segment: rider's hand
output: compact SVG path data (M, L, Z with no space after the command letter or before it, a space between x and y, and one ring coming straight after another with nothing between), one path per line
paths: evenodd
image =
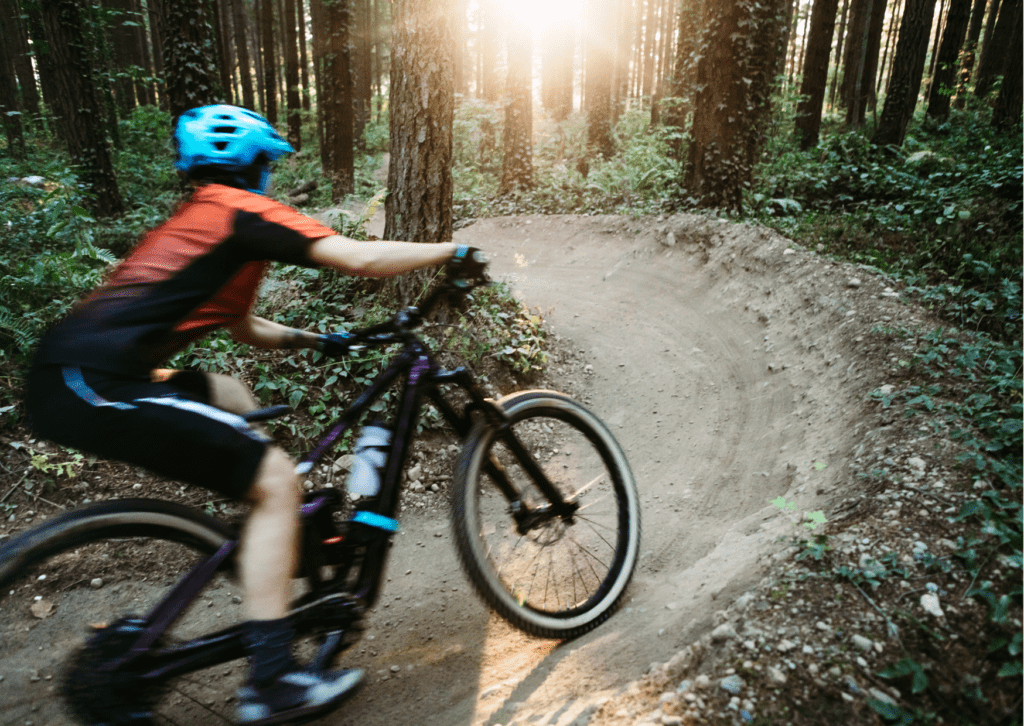
M353 338L348 333L340 332L336 333L322 334L318 336L318 341L316 349L322 352L327 356L332 357L341 357L345 355L349 352Z
M489 262L485 253L478 248L463 245L459 245L455 253L447 264L450 277L457 287L470 287L480 283L486 283L488 279L485 273L486 268Z

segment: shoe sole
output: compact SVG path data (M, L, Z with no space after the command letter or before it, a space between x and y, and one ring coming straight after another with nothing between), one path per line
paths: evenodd
M302 724L311 722L336 709L362 688L365 681L364 672L357 681L350 688L333 699L321 704L293 709L275 714L265 719L253 721L241 722L243 726L273 726L287 723Z

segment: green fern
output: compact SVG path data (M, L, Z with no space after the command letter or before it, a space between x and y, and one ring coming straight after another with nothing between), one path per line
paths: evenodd
M8 339L23 352L27 352L37 340L36 332L33 326L25 321L23 317L17 316L6 308L0 306L0 346L5 347Z

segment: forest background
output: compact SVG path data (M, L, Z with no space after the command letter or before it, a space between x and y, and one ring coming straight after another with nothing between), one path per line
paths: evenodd
M943 364L950 340L938 334L907 389L909 405L947 406L973 422L971 467L999 484L978 515L998 525L1004 555L1020 571L1021 535L1022 31L1021 0L579 0L562 4L467 0L0 0L0 239L0 432L23 432L20 386L33 343L144 233L167 216L184 193L171 165L170 128L181 111L205 103L230 102L262 112L298 150L277 167L276 197L309 210L342 204L338 231L363 238L368 215L384 204L386 238L441 242L477 218L523 213L657 215L686 210L768 225L817 252L853 260L893 276L956 331L971 335L972 361L964 368ZM366 298L367 288L333 276L286 267L270 284L316 292L303 306L271 294L272 314L290 324L333 329L382 311L388 300ZM543 364L543 331L506 293L485 301L494 323L482 350L524 373ZM316 418L329 401L303 400L318 385L285 361L259 361L247 373L263 400L306 405ZM177 362L230 369L240 355L231 340L218 338ZM1020 604L1020 586L994 599L993 618ZM1010 657L1019 681L1020 636L995 648ZM81 464L33 458L56 477ZM337 373L358 384L372 363ZM374 174L387 162L386 185Z

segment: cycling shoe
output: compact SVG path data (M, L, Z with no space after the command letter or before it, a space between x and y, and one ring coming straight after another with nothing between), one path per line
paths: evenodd
M249 683L238 691L237 722L249 726L269 726L320 715L335 709L346 699L353 694L363 680L364 672L359 669L338 671L312 672L304 670L291 671L278 677L268 685L258 688Z

